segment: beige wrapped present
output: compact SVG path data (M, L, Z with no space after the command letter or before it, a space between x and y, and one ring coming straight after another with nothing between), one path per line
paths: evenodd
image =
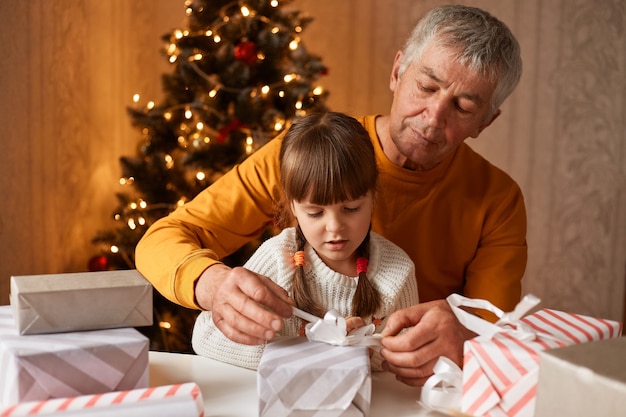
M19 335L12 316L10 306L0 306L0 363L2 367L0 374L0 405L5 406L21 402L51 399L148 387L149 382L148 357L149 339L133 328L126 328L66 333L35 335ZM81 314L81 310L75 310L77 315Z
M152 301L152 286L137 270L119 270L112 271L22 276L11 276L11 302L16 323L20 334L34 334L146 326L152 325L153 320Z
M310 342L304 337L278 339L267 344L258 368L257 379L257 386L259 394L259 417L288 416L353 416L364 417L369 414L371 395L371 375L368 348L364 346L335 346L321 342Z

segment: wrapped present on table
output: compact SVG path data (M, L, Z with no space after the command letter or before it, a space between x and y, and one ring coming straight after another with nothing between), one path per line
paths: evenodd
M626 336L576 345L541 352L537 399L535 411L535 417L548 417L559 416L576 417L601 416L612 417L626 414Z
M204 406L202 394L198 385L192 382L182 384L168 385L148 388L88 395L68 398L60 398L43 401L24 402L0 409L0 417L53 416L75 416L104 417L108 416L123 417L202 417L204 413Z
M19 276L11 276L11 295L10 302L13 308L15 318L20 334L38 334L113 328L151 326L153 322L152 285L136 270L115 271Z
M371 395L371 378L368 348L364 346L335 346L324 342L310 341L306 337L278 338L267 344L260 362L257 375L257 385L259 396L259 417L288 416L354 416L363 417L368 415Z
M133 328L126 328L79 332L38 335L19 335L12 316L10 306L0 306L0 361L2 368L0 375L0 405L6 406L20 402L50 399L148 387L148 356L149 342L146 337Z
M448 301L459 321L479 336L464 342L464 370L454 369L454 363L437 363L434 376L425 384L426 389L422 391L422 402L434 408L453 408L472 416L509 417L530 417L534 415L539 366L539 352L549 349L616 337L621 334L622 327L618 322L548 309L543 309L523 317L539 303L539 299L531 295L525 297L513 312L505 313L485 300L470 299L454 294L448 297ZM498 322L494 324L466 311L462 307L489 310L499 317ZM461 399L461 404L445 404L444 400L452 398L448 393L455 393L456 397ZM463 395L458 395L460 388Z

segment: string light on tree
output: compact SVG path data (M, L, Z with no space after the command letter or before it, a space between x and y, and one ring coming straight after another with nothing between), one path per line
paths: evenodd
M320 57L308 52L302 40L302 33L312 19L289 7L290 0L245 0L235 1L213 0L187 0L181 13L185 18L185 25L164 35L163 54L172 71L162 76L163 98L145 100L140 93L134 94L127 110L133 125L140 134L136 155L121 157L120 190L117 194L118 206L113 217L116 226L111 230L100 232L93 241L101 248L88 268L134 268L134 248L149 226L193 198L202 190L287 128L293 119L311 112L326 111L327 93L318 82L328 72ZM162 336L159 345L151 348L170 350L180 342L189 348L185 314L157 297L155 303L156 323L169 323L166 327L155 325L157 333ZM227 259L227 263L242 264L255 247L251 246Z

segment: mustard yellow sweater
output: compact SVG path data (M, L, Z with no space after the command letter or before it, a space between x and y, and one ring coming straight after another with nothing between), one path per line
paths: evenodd
M365 116L361 121L369 133L375 148L380 171L379 186L373 217L373 230L401 247L415 263L420 302L444 298L455 291L469 297L487 299L505 311L511 311L521 297L521 282L527 259L525 206L520 188L508 175L491 164L464 143L431 171L411 171L391 163L384 154L375 131L375 116ZM277 138L262 147L191 201L151 226L136 248L136 266L161 294L174 302L190 308L199 308L194 299L194 283L206 268L261 234L274 219L274 211L280 198L279 169L279 152L281 140Z

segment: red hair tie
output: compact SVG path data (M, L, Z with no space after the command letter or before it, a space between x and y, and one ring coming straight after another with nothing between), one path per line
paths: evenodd
M303 267L305 265L304 252L305 251L298 251L294 253L293 257L295 265L299 267Z
M356 269L357 275L360 275L360 273L367 273L368 264L368 260L367 258L359 257L356 261Z

